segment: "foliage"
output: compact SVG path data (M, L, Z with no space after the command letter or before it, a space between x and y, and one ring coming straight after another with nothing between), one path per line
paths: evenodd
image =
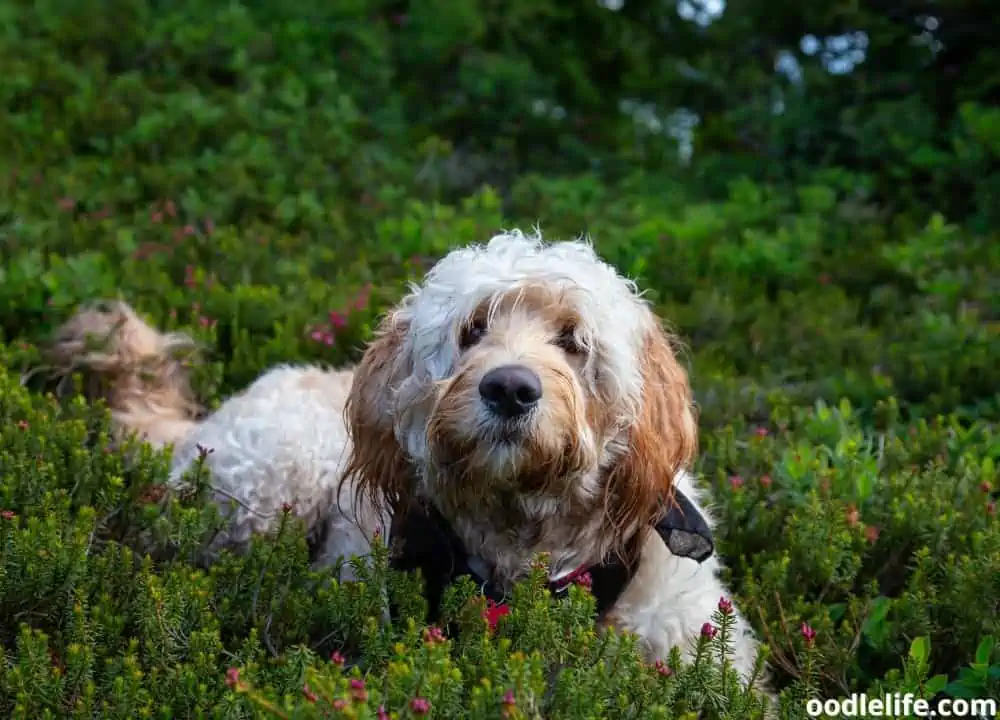
M590 234L602 255L636 279L683 340L701 417L700 474L718 496L719 547L729 565L733 595L767 643L786 717L805 717L805 698L911 691L928 698L1000 696L1000 527L996 518L1000 457L1000 220L995 205L1000 127L993 107L998 58L977 3L813 4L736 3L707 27L688 21L676 6L627 0L619 12L595 4L414 1L163 3L148 0L18 2L1 7L0 232L0 713L12 717L474 717L753 717L760 700L737 689L723 663L728 622L721 606L696 662L640 663L631 637L595 634L584 589L556 603L534 578L517 591L512 612L491 635L470 587L454 587L450 602L457 632L447 637L423 625L419 579L388 572L382 549L355 584L309 570L306 540L292 519L248 554L199 568L193 559L218 520L210 506L164 491L168 455L139 446L109 452L107 410L76 399L59 404L30 370L49 331L83 300L120 294L163 328L184 328L213 350L195 378L200 396L216 402L276 362L350 363L403 287L451 247L538 222L550 238ZM799 39L865 31L867 60L847 74L828 74L823 54L800 51ZM683 108L698 114L687 161L670 118ZM938 28L924 44L901 42L934 10ZM802 83L772 71L785 51L798 57ZM404 612L399 622L384 623L382 582Z

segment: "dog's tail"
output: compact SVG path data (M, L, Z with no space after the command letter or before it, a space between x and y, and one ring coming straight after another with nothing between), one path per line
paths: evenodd
M46 350L47 370L62 387L74 373L79 373L84 382L84 393L92 401L102 397L111 408L114 438L119 442L133 433L156 447L179 443L194 428L200 408L190 387L187 361L198 348L192 339L182 333L162 333L143 321L130 305L122 301L101 301L81 308L56 331Z

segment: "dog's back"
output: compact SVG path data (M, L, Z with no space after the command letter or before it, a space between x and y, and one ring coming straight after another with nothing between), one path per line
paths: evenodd
M157 448L172 448L169 486L176 491L188 486L196 462L208 470L212 496L228 522L206 551L208 561L221 549L244 550L254 534L274 531L286 511L304 520L311 536L317 540L316 565L328 565L350 555L368 553L371 534L383 523L363 506L355 507L352 485L346 482L338 502L337 487L346 461L349 439L343 413L352 378L351 370L328 370L314 366L279 366L271 368L240 393L226 399L217 411L197 420L200 410L190 386L188 371L196 344L182 333L163 333L148 325L127 303L111 300L82 308L57 330L47 350L48 370L58 378L80 373L88 399L104 398L110 406L116 442L134 433Z

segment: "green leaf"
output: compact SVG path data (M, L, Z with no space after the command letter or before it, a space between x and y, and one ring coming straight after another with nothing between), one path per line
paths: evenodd
M858 497L861 501L865 501L871 497L875 486L875 474L867 470L860 470L856 476L856 490Z
M834 623L840 621L844 616L846 608L846 603L836 603L827 606L827 614L829 619Z
M983 637L975 653L975 660L976 664L987 665L992 657L994 646L994 638L990 635Z
M886 637L886 619L891 608L892 602L890 598L883 596L879 596L875 600L871 611L865 621L862 627L863 635L869 639L873 644L878 644Z
M966 681L959 680L951 683L945 689L945 693L956 698L965 698L969 699L981 696L983 689L979 683L970 683Z
M932 696L937 694L943 690L948 684L948 677L943 674L939 674L932 677L925 682L924 687L926 694Z
M909 652L909 658L923 665L926 664L930 653L930 642L928 636L922 636L914 639L911 644Z

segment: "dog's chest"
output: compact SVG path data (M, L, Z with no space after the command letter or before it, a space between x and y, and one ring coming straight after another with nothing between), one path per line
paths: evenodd
M529 574L537 557L542 554L546 555L550 572L556 574L581 565L585 560L584 542L578 531L571 531L563 524L553 520L513 525L490 524L490 520L496 523L496 518L484 519L464 518L453 522L454 530L468 553L467 561L471 569L479 576L508 589L516 582Z

